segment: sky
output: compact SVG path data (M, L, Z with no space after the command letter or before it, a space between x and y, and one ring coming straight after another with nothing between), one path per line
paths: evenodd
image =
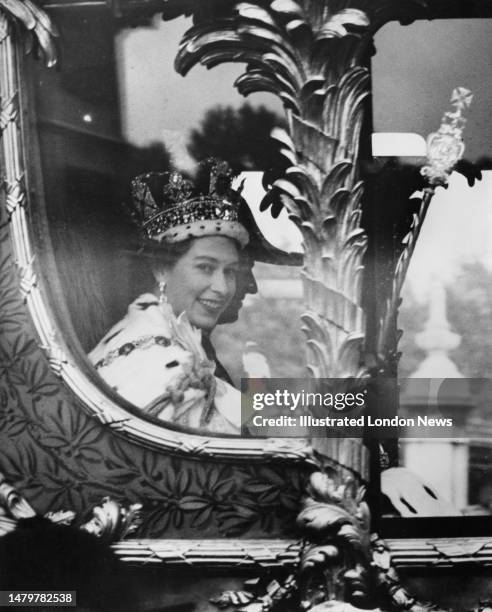
M483 178L473 188L469 187L465 178L456 172L451 175L448 188L438 188L429 208L407 275L407 282L415 298L421 302L426 302L437 276L444 284L451 283L463 264L480 261L492 272L492 171L483 172ZM263 194L260 173L243 173L246 180L243 194L251 208L256 212L256 218L261 230L275 246L292 251L302 250L302 238L300 232L289 220L285 209L277 220L272 219L270 215L261 213L255 208L255 202L260 201L259 194Z
M448 189L438 188L429 208L408 272L407 281L416 299L421 302L426 302L435 277L440 278L445 285L451 283L464 263L482 262L492 272L492 171L483 174L483 178L471 189L462 175L453 172Z
M379 132L409 132L424 137L439 127L443 112L450 109L449 100L452 89L460 85L471 89L474 95L465 132L466 158L474 161L484 155L491 155L492 125L490 118L490 104L492 76L492 20L448 20L429 22L418 22L405 27L389 23L377 34L375 42L377 51L372 63L373 85L374 131ZM237 64L218 66L209 71L203 67L195 67L184 79L174 71L173 62L180 38L192 22L182 18L168 23L156 18L152 27L126 30L118 36L117 43L125 135L134 144L143 145L156 140L164 140L178 166L188 170L193 164L186 151L186 141L191 130L198 125L206 110L219 104L239 106L246 101L233 87L234 80L242 73L242 66ZM431 278L437 274L449 283L463 262L479 260L492 270L492 179L489 175L473 189L469 189L464 178L454 175L449 190L439 189L429 211L409 272L408 280L417 299L425 299ZM298 249L300 245L299 232L285 219L281 222L283 230L266 215L260 215L259 221L273 242L279 242L278 235L282 233L281 245ZM280 113L283 109L272 94L255 94L247 100L253 104L264 104ZM259 179L251 179L246 196L253 208L260 198Z
M425 136L438 127L443 111L447 110L451 90L458 86L470 87L475 96L467 127L467 156L472 159L485 153L492 139L492 126L489 120L490 86L492 79L492 20L468 20L422 21L406 26L391 23L384 26L376 36L375 43L377 51L372 63L374 126L375 131L390 132L412 132ZM184 79L174 71L173 62L182 35L191 25L191 20L182 18L165 23L157 15L151 27L125 30L117 36L120 80L127 136L135 143L144 144L167 133L179 132L185 135L198 124L206 109L217 104L240 106L245 100L233 87L234 80L242 73L242 64L225 64L209 70L201 66L194 67ZM282 113L280 103L272 94L254 94L247 99L254 104L264 104Z
M117 36L116 45L119 62L120 87L123 105L124 131L129 140L138 145L143 145L157 139L164 138L166 143L174 151L176 164L183 168L191 164L184 147L190 131L198 126L206 110L217 105L230 105L238 107L247 102L232 85L242 71L241 64L220 65L209 71L203 66L195 66L186 77L179 76L174 69L173 63L181 37L191 25L190 19L180 18L166 23L156 16L151 27L125 30ZM254 94L248 101L257 105L264 104L282 114L282 106L272 94Z

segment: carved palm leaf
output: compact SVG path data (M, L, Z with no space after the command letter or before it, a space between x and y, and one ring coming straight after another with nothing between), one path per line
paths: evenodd
M43 51L47 66L53 66L57 60L57 53L54 40L58 35L56 28L46 13L39 8L29 0L0 0L0 12L21 23L25 29L29 31L41 50ZM6 25L2 23L0 26L0 36L3 38L6 32Z
M309 372L316 377L362 377L365 373L360 357L364 334L364 316L360 306L362 263L367 241L360 225L362 186L356 175L356 162L364 101L368 94L369 77L367 69L357 63L357 49L370 22L367 13L343 0L301 0L276 0L269 2L259 1L229 3L219 16L209 20L201 16L183 38L176 61L176 69L184 75L197 62L209 67L230 61L246 63L246 70L235 84L244 95L257 91L270 91L282 100L287 110L289 133L277 129L274 134L289 165L285 175L273 185L281 194L292 220L302 232L305 250L305 268L303 276L308 310L303 319L307 339Z

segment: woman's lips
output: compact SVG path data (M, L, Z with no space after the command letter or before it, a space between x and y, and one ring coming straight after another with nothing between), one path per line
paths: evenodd
M215 313L223 309L223 308L225 304L223 301L219 300L213 300L209 299L199 298L198 301L205 309L211 312Z

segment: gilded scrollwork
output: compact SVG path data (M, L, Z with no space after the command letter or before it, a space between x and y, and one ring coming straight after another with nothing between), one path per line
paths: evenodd
M0 113L0 131L3 131L10 122L14 122L17 118L18 114L18 108L17 97L14 95L11 99L3 101ZM13 199L15 203L19 199L15 194L13 198L8 197L9 202L12 199Z
M307 543L301 555L299 570L299 581L302 600L306 609L310 609L328 601L348 602L358 607L367 607L370 602L370 519L369 510L363 498L365 489L357 486L351 478L338 483L325 473L316 472L312 474L297 522L307 536Z
M10 19L20 22L27 32L43 52L47 66L52 66L56 64L57 60L56 39L58 35L56 28L47 14L35 4L29 0L2 0L0 3L0 11ZM7 35L7 29L5 25L1 25L2 37Z
M102 539L109 542L127 537L136 531L141 521L141 516L142 504L137 503L131 504L127 509L109 497L104 497L101 504L95 506L92 510L92 518L81 526L81 529Z
M15 177L12 181L6 181L4 186L6 197L6 210L10 217L20 208L24 207L26 203L25 187L22 180ZM2 103L2 116L4 120L2 123L2 131L5 132L10 125L16 126L17 124L19 110L18 105L18 99L15 94L10 100L5 101L5 105ZM7 113L3 112L5 110L9 111Z
M290 599L297 596L298 586L295 574L291 574L281 581L274 579L263 586L261 579L253 579L245 583L245 590L241 591L226 591L211 599L210 601L219 608L226 608L237 607L243 612L269 612Z
M353 552L361 552L360 544L362 540L366 542L369 533L364 520L355 528L348 540L344 534L341 542L336 535L341 532L340 525L354 525L353 519L345 516L340 507L343 497L347 497L347 484L334 488L333 483L317 476L318 484L324 492L328 507L323 509L315 508L318 542L312 542L312 535L298 547L299 560L295 573L290 574L283 580L274 580L265 584L261 579L249 580L244 585L244 590L223 592L211 601L219 608L238 608L243 611L252 612L270 611L286 603L311 612L344 612L350 611L393 612L452 612L448 609L429 602L423 602L412 596L404 585L396 569L391 548L374 533L370 545L351 569L347 569L347 564L355 560ZM347 554L343 554L343 539L353 550ZM319 540L322 532L329 527L330 536L326 530L323 544ZM367 517L367 511L363 507L362 514ZM399 541L400 546L405 547L405 541ZM348 497L354 500L352 492ZM327 497L327 486L330 492Z
M104 497L100 503L92 508L92 517L80 526L82 530L92 534L108 542L123 539L136 531L141 521L141 513L142 505L137 503L126 507L108 497ZM16 528L18 519L30 519L37 516L36 512L22 495L11 485L6 480L4 475L0 473L0 537ZM49 512L45 514L45 518L49 519L52 523L69 525L74 522L76 515L72 510L62 510L55 512Z
M385 542L376 535L372 536L372 567L375 572L375 585L377 589L378 600L379 598L384 609L397 610L412 612L452 612L448 609L445 609L432 603L420 602L408 592L408 590L404 587L392 561L390 550Z
M7 482L3 474L0 473L0 513L5 514L13 519L29 518L35 516L35 512L28 502L25 499L14 487Z

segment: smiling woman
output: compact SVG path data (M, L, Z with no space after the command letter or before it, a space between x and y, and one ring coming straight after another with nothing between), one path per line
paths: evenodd
M162 287L165 283L167 297L175 313L186 312L191 323L200 329L209 331L214 328L221 314L229 304L236 291L236 278L239 273L240 257L237 245L233 240L224 236L207 236L202 238L194 239L189 243L187 252L171 267L166 266L159 270L154 271L156 278Z
M225 162L210 159L205 165L209 171L208 188L202 191L177 172L144 174L132 181L131 215L139 233L137 253L146 258L156 282L153 292L141 295L129 306L126 316L110 330L88 356L100 375L117 393L149 415L168 422L218 433L240 434L240 394L232 385L229 375L217 360L209 335L218 323L235 319L246 293L255 293L257 289L251 270L254 260L264 258L267 250L272 254L273 248L264 241L241 194L241 189L232 189L233 174Z

